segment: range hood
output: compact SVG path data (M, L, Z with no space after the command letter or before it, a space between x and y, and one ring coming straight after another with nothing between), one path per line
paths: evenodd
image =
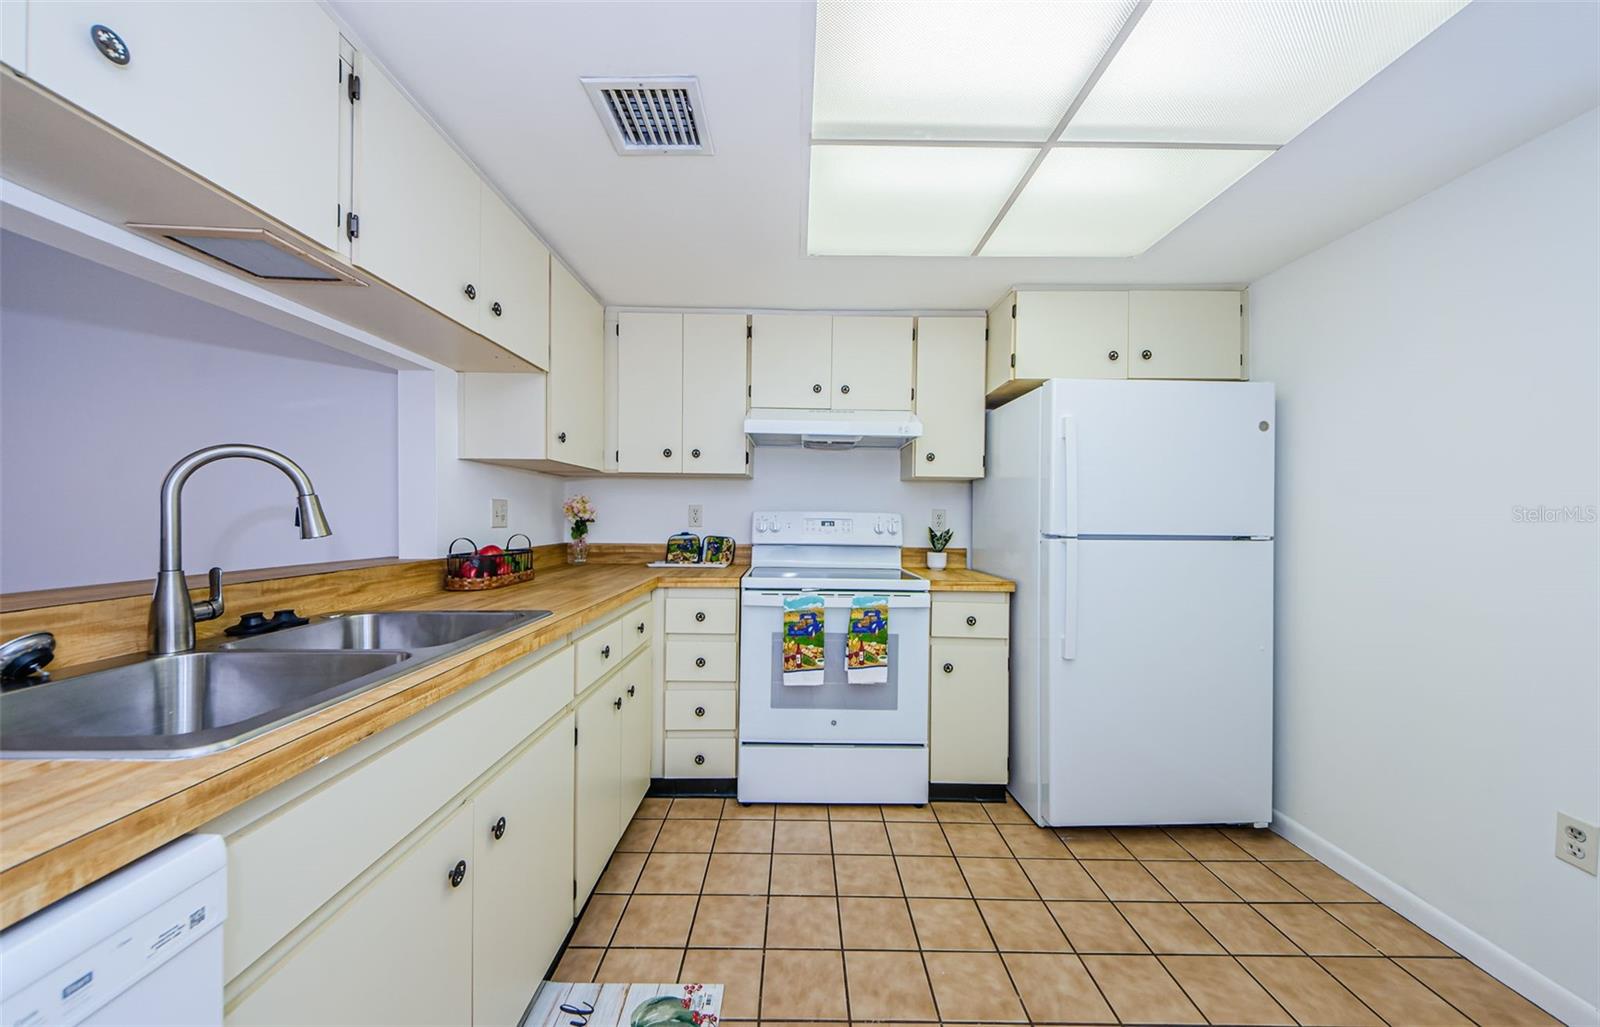
M922 435L922 425L913 413L902 411L853 411L769 409L752 408L745 423L745 432L757 446L802 446L809 449L900 448Z

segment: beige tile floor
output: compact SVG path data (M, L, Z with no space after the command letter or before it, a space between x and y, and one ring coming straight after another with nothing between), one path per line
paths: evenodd
M778 1024L829 1022L1152 1024L1497 1025L1556 1023L1537 1008L1282 838L1248 828L1039 829L1015 803L935 803L928 807L741 806L729 799L651 799L639 809L558 963L555 980L617 982L689 979L726 984L725 1019Z

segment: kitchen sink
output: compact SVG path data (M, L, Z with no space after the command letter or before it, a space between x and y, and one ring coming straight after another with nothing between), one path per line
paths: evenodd
M413 651L450 646L465 646L497 632L550 615L548 611L492 612L396 611L390 612L338 614L301 626L225 643L219 647L225 650L396 650Z
M403 611L333 615L261 636L225 642L208 649L104 664L65 673L57 680L9 692L0 698L0 756L35 758L182 758L224 750L503 632L550 615L550 610L500 612Z
M0 701L0 749L5 755L53 758L96 757L184 757L224 749L384 681L412 657L407 652L231 652L209 651L162 656L95 671L6 694Z

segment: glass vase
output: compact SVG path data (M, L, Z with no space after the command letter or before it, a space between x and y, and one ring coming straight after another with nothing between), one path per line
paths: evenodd
M567 558L570 565L581 565L587 562L589 547L589 542L585 536L569 540Z

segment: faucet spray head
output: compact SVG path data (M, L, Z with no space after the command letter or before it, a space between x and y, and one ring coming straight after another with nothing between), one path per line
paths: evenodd
M303 539L325 538L333 533L324 514L319 498L315 493L299 494L296 515L296 523Z

